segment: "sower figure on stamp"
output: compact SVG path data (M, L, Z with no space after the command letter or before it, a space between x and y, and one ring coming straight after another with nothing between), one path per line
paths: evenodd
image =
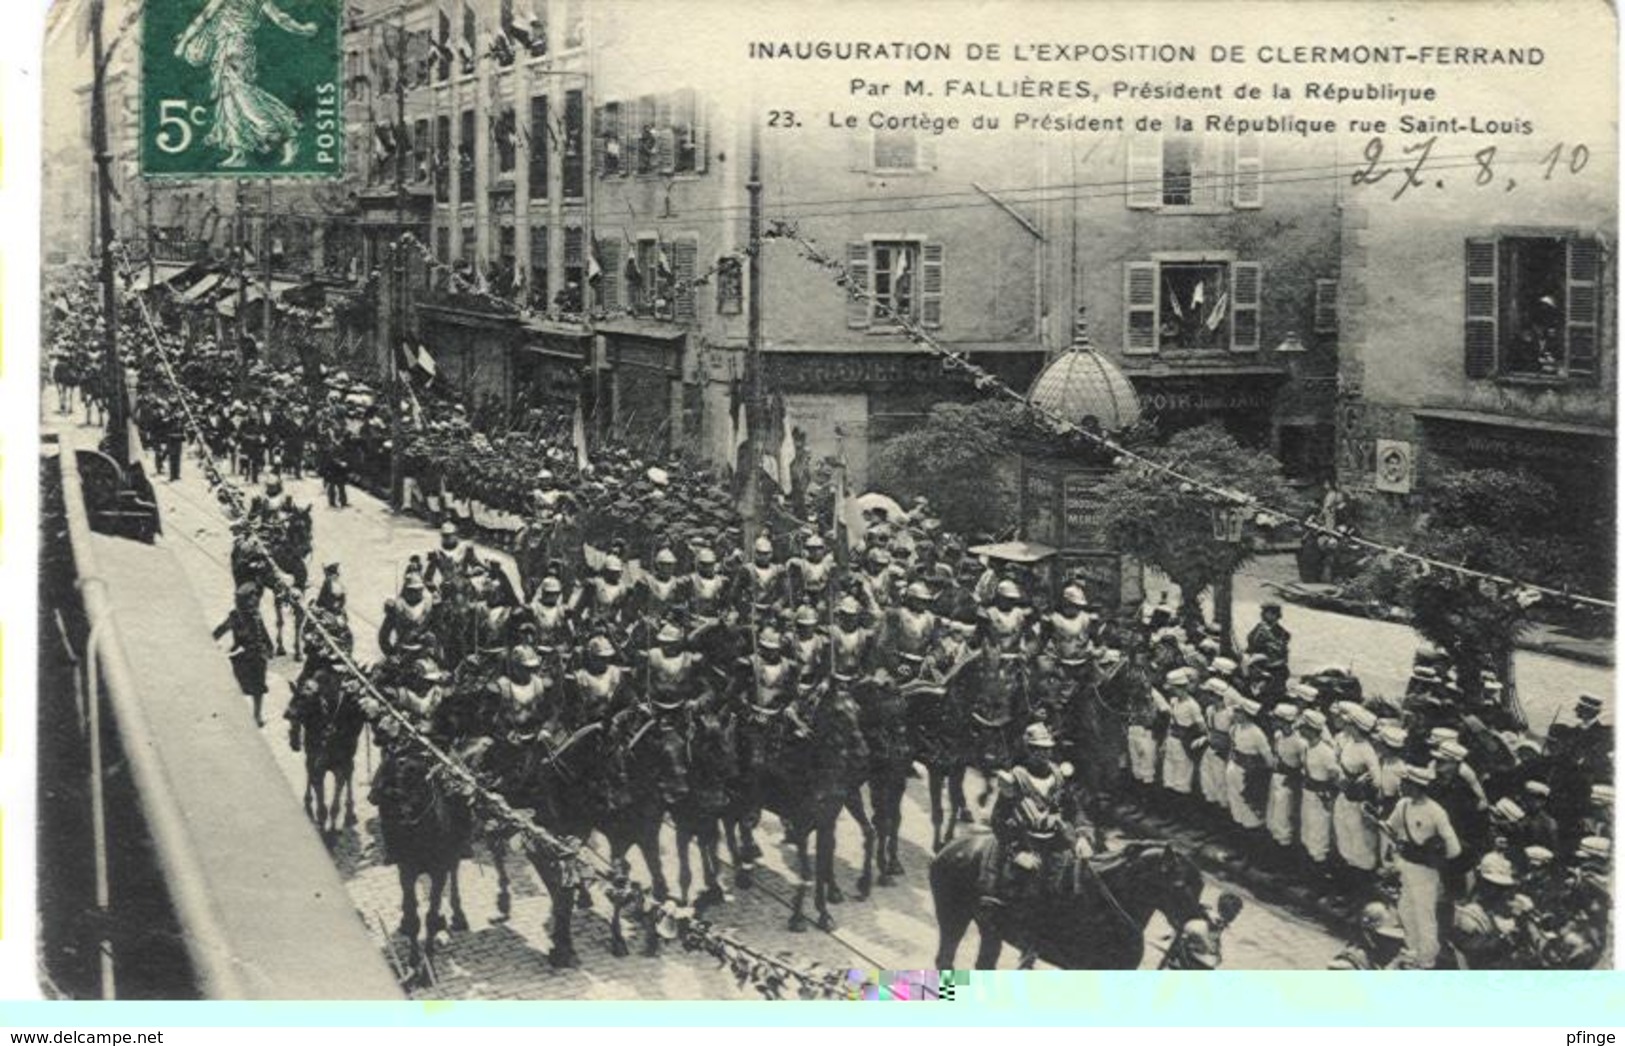
M214 109L212 126L205 143L228 151L220 166L237 169L247 165L249 156L281 148L280 166L289 167L297 157L299 118L288 105L258 86L256 31L264 19L293 35L310 38L317 34L316 24L296 21L271 0L212 0L188 26L176 41L174 54L192 66L210 68Z

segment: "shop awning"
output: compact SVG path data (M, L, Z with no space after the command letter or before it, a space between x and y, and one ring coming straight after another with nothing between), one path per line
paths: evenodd
M1021 541L1012 541L971 547L968 551L971 555L1020 564L1030 564L1042 561L1055 555L1057 550L1050 546L1035 542Z
M180 299L183 303L192 304L201 302L210 294L216 291L226 281L226 275L217 273L211 273L206 275L180 295Z
M192 267L186 263L159 263L152 266L142 265L136 269L135 276L130 288L136 292L144 291L154 286L163 286Z
M1418 419L1445 421L1608 439L1616 439L1616 431L1610 427L1580 423L1518 417L1494 413L1455 409L1417 409L1412 412Z
M233 283L231 291L223 296L216 304L216 309L224 316L235 317L238 304L238 297ZM264 285L262 281L253 280L249 282L243 296L244 304L251 305L262 300L264 296ZM273 302L279 300L284 293L300 286L296 283L272 279L271 288Z

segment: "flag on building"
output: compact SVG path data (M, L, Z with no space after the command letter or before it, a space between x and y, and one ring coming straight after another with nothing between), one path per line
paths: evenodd
M673 277L673 270L665 243L659 242L657 253L657 265L659 278L664 281L670 281Z
M793 484L792 468L795 460L796 449L793 430L788 414L780 401L779 410L782 421L782 436L778 453L778 463L779 473L776 478L782 491L788 496L792 492Z
M576 401L572 423L572 441L578 470L585 469L589 462L583 407L579 394Z
M1209 331L1216 331L1226 315L1228 303L1228 292L1221 292L1216 302L1213 310L1206 322L1206 326Z
M433 358L425 346L420 343L415 345L403 342L400 347L400 365L409 372L422 375L426 383L432 382L437 375L437 367Z
M587 264L587 281L589 285L596 287L603 276L603 271L598 258L598 245L595 238L589 245Z
M453 56L453 52L450 45L451 31L451 20L446 10L443 6L438 9L438 32L429 38L429 45L437 59L443 63L449 63Z
M735 381L733 391L733 403L731 415L732 432L731 443L731 461L737 473L739 469L741 451L749 441L747 408L744 399L741 382Z

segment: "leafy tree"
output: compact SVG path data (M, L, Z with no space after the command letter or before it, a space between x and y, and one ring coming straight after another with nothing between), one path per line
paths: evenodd
M872 487L906 503L918 494L928 497L947 528L969 535L1000 532L1014 524L1017 500L1013 437L1020 409L997 401L984 401L970 404L942 403L933 407L922 424L883 443L871 460Z
M1563 504L1550 484L1526 472L1480 469L1451 473L1431 485L1425 514L1418 527L1414 550L1433 558L1504 578L1538 578L1555 585L1575 583L1584 590L1608 587L1587 574L1585 546L1564 533ZM1510 703L1512 654L1517 636L1529 625L1534 593L1437 569L1418 572L1407 589L1414 628L1453 660L1464 692L1472 699L1480 693L1481 670L1491 670L1508 685Z
M1102 523L1115 548L1159 569L1180 587L1183 602L1180 614L1188 621L1201 620L1199 598L1212 587L1218 623L1227 637L1233 632L1229 585L1235 572L1252 558L1254 552L1246 541L1229 541L1216 534L1215 515L1221 506L1198 490L1148 466L1128 464L1111 473L1098 488ZM1278 461L1268 453L1244 447L1215 422L1176 433L1163 444L1135 448L1145 457L1220 489L1237 492L1271 508L1297 513L1297 492L1287 484ZM1248 517L1260 514L1249 509Z

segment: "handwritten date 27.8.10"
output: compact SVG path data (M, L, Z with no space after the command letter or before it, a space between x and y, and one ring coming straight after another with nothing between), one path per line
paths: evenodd
M1481 188L1499 183L1505 191L1513 191L1518 183L1506 168L1531 165L1530 159L1501 156L1498 145L1488 145L1470 154L1434 156L1437 136L1399 148L1397 157L1390 157L1385 139L1379 136L1370 139L1363 150L1364 164L1352 174L1351 183L1356 186L1376 185L1393 176L1398 178L1391 199L1397 200L1413 188L1423 188L1431 182L1437 189L1445 188L1445 180L1437 174L1452 170L1465 170L1471 175L1474 185ZM1533 165L1541 181L1550 181L1555 176L1578 175L1586 168L1590 158L1590 149L1583 142L1569 146L1559 141Z

